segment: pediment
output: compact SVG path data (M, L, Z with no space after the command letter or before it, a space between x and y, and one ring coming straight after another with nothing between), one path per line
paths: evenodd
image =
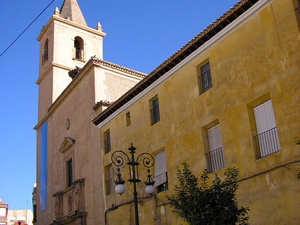
M59 150L62 154L63 153L66 151L75 144L75 139L74 139L70 137L65 137L63 141Z

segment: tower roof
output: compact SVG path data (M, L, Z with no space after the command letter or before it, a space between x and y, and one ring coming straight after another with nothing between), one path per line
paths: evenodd
M77 2L77 0L64 0L64 2L62 6L60 11L61 17L65 18L69 18L70 20L74 22L82 25L87 26L86 22L81 11L79 6Z

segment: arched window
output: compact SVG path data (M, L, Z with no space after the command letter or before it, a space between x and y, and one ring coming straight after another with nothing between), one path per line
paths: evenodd
M44 63L45 62L48 60L48 39L46 39L44 46L42 58L42 62Z
M75 53L74 55L76 59L79 59L84 60L84 53L83 48L84 44L83 39L79 37L75 37L74 43L74 47Z

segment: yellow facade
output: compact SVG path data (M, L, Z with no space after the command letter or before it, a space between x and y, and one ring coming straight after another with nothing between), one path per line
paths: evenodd
M300 148L294 144L295 137L300 136L300 56L300 35L295 10L297 3L290 0L282 0L268 1L260 0L219 34L163 75L155 82L148 86L134 98L128 101L114 113L110 112L111 106L96 119L105 117L98 125L101 135L108 130L110 131L111 145L111 152L102 155L103 169L111 164L111 153L121 149L129 153L127 149L132 142L137 149L137 153L147 152L154 155L162 150L166 151L169 190L147 198L142 181L138 186L138 193L140 198L139 211L140 224L146 225L159 224L185 224L172 213L165 197L172 193L177 182L176 167L185 161L189 163L193 172L198 175L207 167L205 155L207 151L207 130L216 124L220 124L225 162L225 167L236 167L240 170L238 197L239 205L250 207L250 224L298 224L300 219L299 209L300 203L300 184L296 177L300 169ZM253 109L268 100L272 100L280 146L280 151L258 159L253 140L253 136L257 135ZM132 186L126 181L126 192L121 196L114 192L105 196L106 218L107 224L133 224L134 220ZM203 93L199 93L198 76L201 68L206 62L210 62L212 88ZM160 121L151 126L149 102L154 96L158 96L159 101ZM123 179L128 180L128 168L123 168ZM140 179L145 180L145 171L140 169ZM126 115L129 111L131 124L127 126ZM217 172L223 175L224 169Z

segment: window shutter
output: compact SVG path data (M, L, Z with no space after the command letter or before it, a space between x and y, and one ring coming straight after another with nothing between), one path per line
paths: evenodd
M160 153L155 156L155 179L154 177L155 182L154 186L156 187L162 184L167 182L167 176L166 171L167 173L166 160L166 156L165 151L161 153Z
M270 100L254 108L254 112L257 130L257 133L260 134L271 129L276 127L276 125L274 113L272 103L272 101Z
M223 147L222 140L221 132L220 129L220 125L216 125L207 131L208 137L209 146L209 150L212 151Z

